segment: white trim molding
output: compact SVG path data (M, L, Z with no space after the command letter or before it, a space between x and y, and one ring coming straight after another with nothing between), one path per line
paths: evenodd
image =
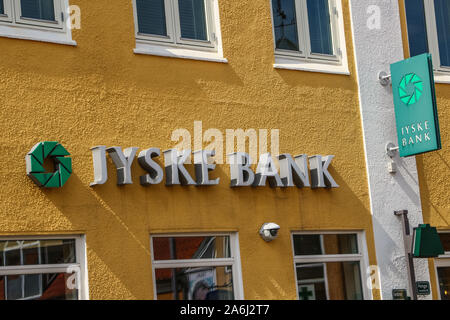
M446 73L444 72L434 71L434 75L435 83L446 84L450 84L450 72Z

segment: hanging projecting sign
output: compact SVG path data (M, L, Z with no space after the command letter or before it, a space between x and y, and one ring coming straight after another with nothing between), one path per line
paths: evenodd
M391 74L394 103L400 157L406 157L441 149L441 144L435 90L432 60L430 54L423 54L418 56L395 63L391 65Z

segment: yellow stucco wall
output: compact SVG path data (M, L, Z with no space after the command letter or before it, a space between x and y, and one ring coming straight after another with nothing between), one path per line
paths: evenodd
M224 53L228 64L195 61L134 54L134 26L131 0L110 2L105 0L70 2L80 6L82 15L81 30L74 30L73 38L79 43L76 47L4 38L0 38L0 124L0 150L2 157L0 168L0 235L37 234L86 234L90 298L95 299L153 299L149 233L162 232L239 231L245 299L296 299L296 293L290 232L294 230L366 230L370 264L376 264L374 248L351 34L348 1L343 1L350 76L273 69L273 41L269 1L219 1ZM179 128L193 129L194 120L203 120L203 128L233 129L240 128L280 129L280 149L281 153L335 154L331 171L341 188L331 190L250 188L230 189L228 165L218 166L212 176L221 178L221 185L209 188L153 186L146 188L139 185L139 178L144 172L135 161L132 168L134 185L117 187L114 166L108 161L109 180L105 185L89 188L93 175L90 147L98 145L166 149L175 145L170 140L172 130ZM65 186L57 190L39 189L25 174L24 155L39 141L59 141L72 153L74 172ZM271 243L264 243L257 233L261 223L275 221L282 226L279 238Z
M450 85L436 83L436 92L440 130L442 145L442 149L438 151L416 156L419 179L420 192L424 223L430 224L436 227L440 230L450 231L450 128ZM402 25L403 46L405 57L409 57L409 50L407 34L406 19L404 8L404 0L399 0L400 8L402 9L400 13ZM435 269L433 259L429 259L429 264L434 300L438 297Z

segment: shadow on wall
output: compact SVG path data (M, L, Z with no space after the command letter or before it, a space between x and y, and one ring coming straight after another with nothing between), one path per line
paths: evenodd
M441 208L436 205L433 201L433 197L439 196L439 198L448 200L448 188L444 187L436 190L442 190L444 193L432 194L429 185L429 180L426 176L426 170L434 171L430 168L425 168L424 157L430 157L434 160L427 159L428 165L432 165L435 170L440 167L448 169L444 172L442 172L440 178L449 177L445 173L450 172L450 165L440 153L442 151L437 151L430 155L420 155L416 156L416 160L418 169L418 173L420 184L420 191L424 223L433 223L437 227L449 228L450 224L450 214L448 213L442 212ZM434 215L437 214L439 221L435 221L437 217ZM433 193L436 191L433 188Z
M122 299L126 298L153 299L152 286L150 240L149 234L154 230L187 231L240 231L243 281L255 284L266 269L262 266L255 272L255 262L267 253L263 242L259 237L257 227L270 220L280 221L294 230L334 230L338 229L359 230L366 228L368 246L372 251L372 233L367 191L362 188L358 195L332 167L330 172L340 186L338 189L326 190L296 189L246 188L230 189L227 166L217 166L210 178L221 178L219 186L205 187L185 187L179 186L167 187L163 184L146 187L139 185L139 178L144 172L135 161L132 166L133 185L117 186L115 168L108 157L109 180L103 185L91 188L74 173L65 186L59 190L42 191L65 218L70 219L73 229L86 233L87 242L89 277L92 298ZM275 263L281 263L281 267L292 266L292 253L287 255L290 238L289 231L285 228L286 240L271 246ZM284 285L282 280L273 279L270 283L246 294L247 299L270 296L268 292L273 292L273 296L289 294L289 289L284 293L279 291ZM188 171L194 176L193 167L189 164ZM108 283L115 290L104 290ZM295 291L295 280L291 289ZM280 244L285 247L276 249ZM255 246L255 241L262 242Z

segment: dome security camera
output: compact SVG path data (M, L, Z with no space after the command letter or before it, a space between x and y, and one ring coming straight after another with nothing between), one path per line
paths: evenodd
M277 238L279 229L280 229L280 226L275 223L270 222L272 223L266 223L261 226L259 233L260 235L263 239L264 240L268 242L272 241Z

